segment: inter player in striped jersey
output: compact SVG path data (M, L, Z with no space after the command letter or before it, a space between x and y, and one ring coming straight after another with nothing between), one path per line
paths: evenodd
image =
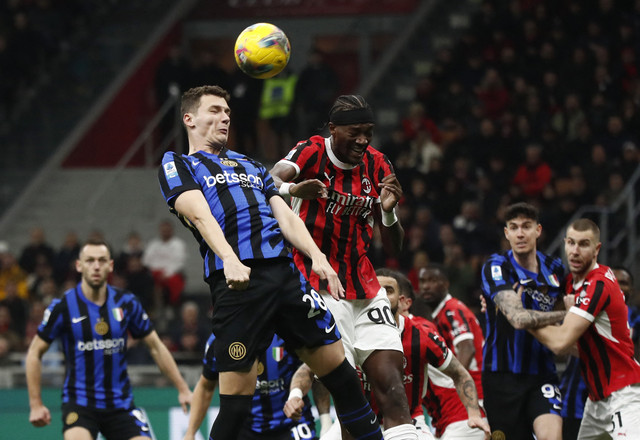
M629 311L628 315L628 319L631 330L631 337L634 344L634 357L640 362L640 309L635 305L636 299L634 296L634 289L633 287L634 279L630 271L624 267L614 267L612 270L625 297L625 300Z
M290 384L301 363L299 359L285 350L283 340L275 334L270 346L258 359L258 373L250 417L246 421L238 437L247 440L309 440L316 439L315 425L309 398L305 396L301 397L302 403L298 416L295 421L285 415L284 407L289 397ZM217 385L218 377L213 346L215 337L212 333L208 340L203 361L203 371L194 391L188 427L183 440L195 440L196 433L203 421Z
M582 372L589 394L577 439L595 439L608 438L632 440L640 439L640 365L635 359L627 318L628 312L624 296L611 269L596 262L601 245L599 228L592 220L582 218L571 223L567 229L565 239L565 251L570 272L566 280L565 288L568 295L573 295L574 302L561 326L548 326L530 330L540 341L557 353L569 351L577 344Z
M538 439L561 440L561 398L553 353L534 338L525 330L561 321L565 315L561 282L564 276L564 269L560 260L537 251L537 239L542 231L536 207L525 203L517 203L508 207L504 214L504 234L511 247L508 251L491 255L482 268L482 292L487 304L482 378L485 407L491 428L508 439L531 438L532 431Z
M81 274L81 281L76 287L67 291L61 299L55 299L48 308L27 353L26 372L30 406L30 422L38 428L50 424L51 416L41 399L41 359L54 339L61 338L65 354L66 370L62 398L63 435L65 440L81 440L96 439L99 432L108 440L144 439L151 437L150 428L141 410L135 407L127 370L126 351L128 334L143 340L149 348L151 354L163 373L174 383L179 392L178 399L185 412L191 400L191 393L169 351L161 341L137 298L131 293L117 289L107 284L107 277L113 270L113 262L107 245L101 241L89 241L81 248L75 269Z
M336 273L309 234L300 218L294 214L278 192L263 165L242 154L227 149L230 122L229 93L218 86L201 86L185 91L181 103L182 121L188 136L190 154L165 153L159 173L161 191L170 208L194 234L204 260L204 277L210 288L214 305L212 329L216 337L214 352L219 373L220 409L209 436L216 440L235 439L250 411L258 369L257 357L269 346L275 331L284 339L287 349L295 352L317 375L332 395L338 416L355 438L378 439L382 437L376 418L362 393L356 372L346 360L336 323L323 300L294 265L288 242L310 258L312 269L319 278L327 280L331 294L338 299L345 293Z
M461 301L451 296L449 292L449 280L443 266L432 263L419 271L419 287L417 297L428 305L431 311L430 317L448 346L460 362L470 373L474 380L478 394L478 398L482 401L483 397L481 376L482 366L482 350L484 343L484 337L478 320L471 310Z
M390 315L388 298L377 281L372 263L367 256L375 223L382 223L382 234L390 251L399 251L404 232L395 214L395 207L402 196L402 190L388 158L370 145L374 127L373 110L360 95L342 95L336 99L329 113L329 137L315 136L299 142L270 172L282 195L292 195L291 206L304 222L319 248L325 253L345 287L347 301L338 301L327 294L327 284L311 271L311 260L300 252L294 252L294 258L298 267L309 279L315 289L321 292L337 322L349 361L363 369L370 381L384 417L385 440L415 438L415 433L405 395L402 391L402 350L394 320Z

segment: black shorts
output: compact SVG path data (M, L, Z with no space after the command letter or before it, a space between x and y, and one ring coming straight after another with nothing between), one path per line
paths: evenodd
M126 440L137 436L152 437L151 430L145 415L139 408L107 410L89 408L70 403L62 403L62 409L63 433L67 430L76 427L82 427L87 429L95 440L100 432L107 440Z
M533 422L536 417L545 414L555 414L560 416L562 405L562 400L557 376L541 376L521 374L486 372L482 373L482 382L484 397L484 407L486 411L489 424L493 432L502 430L506 440L531 439L533 431Z
M218 270L209 280L214 307L213 312L212 326L216 339L214 350L217 371L236 371L249 368L257 357L267 349L275 332L284 340L286 350L292 352L302 347L312 348L333 343L341 339L333 317L319 294L313 289L291 260L286 258L264 260L254 260L243 263L251 268L250 282L248 288L242 291L228 289L223 272Z
M315 431L315 425L312 421L311 423L300 423L286 430L282 430L277 432L272 432L258 433L249 429L245 424L237 439L244 440L317 440L318 438Z

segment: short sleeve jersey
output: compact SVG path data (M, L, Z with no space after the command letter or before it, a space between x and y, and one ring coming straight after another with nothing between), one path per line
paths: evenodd
M204 260L204 275L206 280L214 271L222 269L222 261L208 246L195 227L173 209L176 198L185 191L194 190L202 191L214 217L222 229L226 239L241 261L291 256L281 231L270 207L269 198L276 196L280 196L271 176L261 164L243 155L225 149L217 155L200 151L191 155L178 155L172 152L165 153L159 173L161 191L166 201L185 226L189 227L200 244L200 252Z
M470 364L468 369L474 380L477 389L478 397L482 400L483 396L481 379L482 361L482 354L484 342L484 338L479 321L473 313L464 303L448 294L447 294L443 300L435 309L432 314L433 322L436 326L438 331L448 346L457 357L456 345L465 340L471 340L475 349L475 354Z
M294 355L289 354L284 348L284 340L275 334L272 342L266 351L258 357L258 374L255 393L253 397L251 415L246 421L252 431L260 433L276 432L286 430L301 423L314 424L309 397L305 395L303 399L305 403L300 420L294 421L286 417L283 410L285 404L288 399L290 385L294 374L301 364L300 360ZM214 354L213 344L215 337L212 333L208 340L203 361L203 375L210 380L216 380L218 376Z
M357 299L372 298L381 290L373 266L367 255L373 234L374 219L373 215L374 205L379 204L379 185L383 177L393 173L393 168L387 157L369 145L365 150L362 162L355 166L344 163L337 159L331 148L331 138L314 136L307 140L299 142L281 162L292 165L296 171L293 183L314 178L322 181L328 189L328 198L324 199L305 200L292 198L292 209L302 218L316 243L326 256L342 281L346 291L346 299ZM311 261L301 253L294 250L294 258L297 266L310 281L316 290L327 289L326 281L321 281L317 275L311 271Z
M482 291L487 303L485 333L485 344L483 354L483 371L518 373L536 375L556 374L553 353L525 330L516 330L499 310L495 303L495 296L504 290L517 290L519 285L524 288L522 303L524 308L534 310L551 311L563 294L561 283L564 276L564 269L560 259L537 252L539 273L533 273L519 266L511 250L500 254L493 254L483 266L481 274L482 280Z
M67 290L61 299L55 299L46 310L43 320L38 329L38 335L45 341L49 343L60 337L65 357L65 377L61 401L95 409L129 409L134 406L131 386L127 372L126 349L129 332L134 338L146 337L153 329L153 325L135 295L107 285L107 300L101 307L85 298L79 283L74 289Z
M405 316L400 316L399 324L404 354L404 364L403 379L412 417L422 416L422 401L427 389L428 366L441 370L447 368L453 356L433 324L423 318L417 317L410 318ZM371 388L363 373L359 370L365 392L374 410L378 412Z
M570 308L569 313L575 313L592 323L578 340L578 347L581 363L582 376L586 383L590 399L595 401L607 398L613 392L632 384L640 384L640 365L634 358L634 349L627 320L628 312L624 296L611 269L603 265L596 265L580 284L573 284L573 278L570 274L566 283L567 293L575 293L575 305Z

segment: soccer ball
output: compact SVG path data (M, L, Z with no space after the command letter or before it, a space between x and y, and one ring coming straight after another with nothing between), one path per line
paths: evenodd
M235 47L235 59L237 64L243 72L252 77L262 79L270 78L276 75L282 71L288 63L290 56L290 44L288 39L284 32L273 24L267 23L258 23L250 26L243 30L236 40Z

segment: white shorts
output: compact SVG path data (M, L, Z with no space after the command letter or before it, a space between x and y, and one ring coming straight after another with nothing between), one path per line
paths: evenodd
M484 440L485 434L483 430L478 428L472 428L467 424L467 420L464 420L452 423L447 426L443 434L438 440L463 440L467 439L476 440Z
M595 402L587 398L583 417L578 435L578 440L595 439L609 439L640 440L640 384L635 384L621 389L612 393L609 397Z
M341 334L346 356L352 366L361 365L374 350L393 350L403 352L399 329L396 324L385 289L381 288L376 297L370 299L354 300L343 300L337 301L327 293L322 295L323 299L334 317Z
M413 417L414 422L418 435L418 440L436 440L430 428L427 424L423 415L419 417Z

